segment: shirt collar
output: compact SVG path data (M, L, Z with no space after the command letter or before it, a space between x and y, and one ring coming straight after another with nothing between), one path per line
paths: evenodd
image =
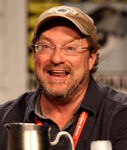
M102 86L96 83L92 76L90 76L90 79L87 91L86 92L85 96L81 104L81 107L80 108L86 109L84 110L92 113L95 115L97 114L95 113L97 113L101 103L104 98L104 97L106 93L106 89L105 91L103 87L102 89Z
M38 95L40 95L41 90L39 87L35 92L31 92L27 98L26 99L26 110L23 122L29 122L30 116L32 113L35 113L35 105Z

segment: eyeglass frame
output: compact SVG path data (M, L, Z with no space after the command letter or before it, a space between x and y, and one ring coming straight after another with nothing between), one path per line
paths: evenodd
M88 51L89 50L90 51L94 48L90 45L86 47L83 47L79 46L75 48L76 53L72 55L71 53L71 55L69 54L63 53L64 55L75 56L79 53L82 53ZM57 46L54 44L50 42L51 46L52 46L51 49L54 50L57 48L64 49L67 44L72 43L70 42L63 46ZM39 44L41 44L41 42L37 42L35 43L31 43L32 46L34 46L34 50L37 52L39 52ZM80 38L82 39L74 39L76 40L80 40L85 38ZM82 50L85 49L84 51L80 51L78 50ZM49 42L49 41L48 40L48 42ZM37 44L36 45L36 43L37 43ZM36 49L37 49L37 50L36 51ZM65 52L65 51L64 50L64 52Z

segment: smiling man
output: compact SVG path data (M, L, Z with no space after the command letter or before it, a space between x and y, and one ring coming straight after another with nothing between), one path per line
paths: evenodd
M99 44L96 35L96 28L92 19L87 15L77 8L65 6L58 6L50 9L41 14L34 29L34 36L31 45L32 50L33 48L34 56L35 75L40 87L36 91L23 94L22 96L1 106L0 109L1 126L0 131L1 132L0 149L7 150L7 133L4 124L14 122L25 122L51 126L51 140L54 140L58 132L62 130L69 132L73 137L75 148L77 150L90 150L90 145L92 141L101 140L110 140L112 144L113 150L127 150L127 97L125 94L119 93L107 86L97 84L91 75L97 70ZM51 150L60 150L69 149L67 140L61 137L59 143L55 146L50 147Z
M45 23L41 29L41 33L37 36L38 38L33 40L33 46L35 46L34 51L35 73L40 85L42 89L41 102L41 107L43 115L47 116L53 120L57 123L60 129L63 129L64 125L72 118L74 113L80 104L83 98L87 88L89 80L90 75L90 71L93 67L97 56L97 52L90 53L90 44L87 39L87 36L83 36L81 32L69 21L65 19L61 18L51 19ZM66 109L67 113L64 113Z

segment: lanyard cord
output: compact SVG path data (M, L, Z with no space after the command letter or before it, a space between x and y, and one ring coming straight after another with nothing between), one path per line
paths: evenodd
M82 112L79 117L75 130L73 135L74 147L76 147L78 141L84 126L88 116L88 113L84 112Z
M83 111L80 115L78 121L73 135L74 147L76 147L78 141L84 126L88 116L88 113L87 113ZM43 123L37 119L37 116L35 116L35 124L38 124L43 125Z

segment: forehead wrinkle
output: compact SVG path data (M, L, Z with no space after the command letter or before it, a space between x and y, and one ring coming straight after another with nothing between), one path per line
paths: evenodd
M54 43L51 37L49 35L49 37L45 35L41 35L39 39L40 40L45 40L53 44L54 44ZM67 44L76 40L82 39L80 38L82 37L73 36L75 37L71 37L68 41L68 39L64 41L64 44Z

